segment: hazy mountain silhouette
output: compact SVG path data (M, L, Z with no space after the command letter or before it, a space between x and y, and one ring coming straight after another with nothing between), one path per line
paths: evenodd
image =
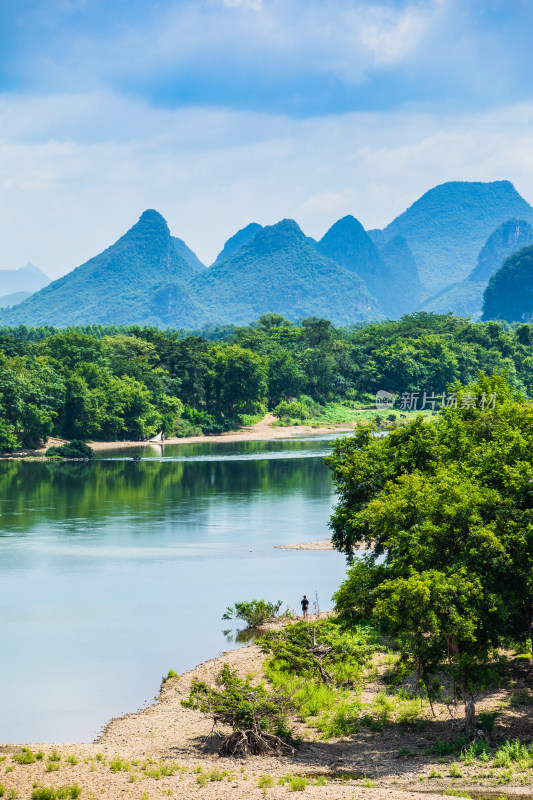
M19 291L21 292L16 292L6 295L0 297L0 308L8 308L14 306L18 304L24 300L32 294L31 292Z
M497 228L490 236L479 253L477 264L466 280L449 287L441 292L424 304L424 310L445 313L451 311L457 315L471 317L476 319L481 316L484 292L490 279L503 264L506 258L515 252L533 243L533 229L525 220L508 220Z
M0 295L2 296L22 292L32 293L41 289L50 283L50 278L38 268L29 263L22 267L12 270L0 270Z
M509 181L498 181L489 183L465 182L449 182L431 189L384 229L384 233L388 240L397 235L404 236L415 258L426 298L432 296L444 289L467 278L476 265L478 255L487 239L499 225L511 219L518 219L533 223L533 208L522 198Z

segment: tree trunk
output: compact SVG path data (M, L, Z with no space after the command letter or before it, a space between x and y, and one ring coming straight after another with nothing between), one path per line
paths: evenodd
M475 730L476 726L476 722L475 703L473 694L461 688L461 692L465 707L465 726L467 730Z

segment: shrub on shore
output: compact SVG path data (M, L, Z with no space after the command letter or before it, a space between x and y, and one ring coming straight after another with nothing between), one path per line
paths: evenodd
M92 459L94 456L94 452L91 447L81 440L71 440L73 441L60 446L54 446L47 449L45 455L48 457L57 457L77 459Z
M218 748L220 755L243 757L264 754L291 754L294 748L286 719L291 704L288 698L280 691L268 691L263 683L253 685L249 676L242 680L226 663L216 677L216 685L212 686L200 681L193 682L188 700L183 700L181 705L212 715L214 721L232 726L231 734L224 736Z
M231 620L235 618L241 619L247 623L248 627L255 627L260 625L270 618L277 616L282 604L281 600L276 603L272 603L267 601L254 599L254 600L235 603L233 607L228 606L222 618L224 620Z

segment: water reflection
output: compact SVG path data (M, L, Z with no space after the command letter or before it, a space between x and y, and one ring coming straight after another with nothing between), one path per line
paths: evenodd
M344 559L339 553L275 550L276 544L325 539L333 498L330 474L321 457L330 447L329 441L189 445L180 450L166 445L164 458L156 456L134 463L131 450L113 453L92 463L0 462L0 696L0 741L88 741L110 717L131 711L157 693L160 676L172 668L180 673L227 648L244 644L250 631L221 632L223 609L236 601L260 597L297 607L301 594L318 591L325 609L344 574Z

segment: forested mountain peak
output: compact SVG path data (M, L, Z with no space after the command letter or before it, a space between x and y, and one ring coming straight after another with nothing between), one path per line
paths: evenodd
M489 236L498 226L510 219L521 219L533 223L533 209L520 195L508 180L485 183L479 182L448 182L432 188L387 226L384 231L387 238L399 234L405 237L415 257L426 296L433 295L451 284L465 279L476 266L478 254Z
M337 322L379 318L381 314L378 305L360 278L331 259L324 257L308 239L294 220L284 219L276 224L262 228L251 240L227 258L217 263L194 281L192 285L198 303L205 309L209 319L214 321L244 323L269 312L279 313L293 320L315 315L322 316Z
M491 278L484 294L483 315L484 320L502 319L510 322L529 322L533 316L533 245L516 252L507 258L501 267Z
M1 320L7 324L51 324L62 325L112 322L123 323L142 322L155 324L159 322L149 301L156 291L168 286L182 286L199 270L180 255L164 218L156 210L150 209L143 213L138 221L115 243L99 254L10 310L2 313ZM181 292L183 319L190 319L188 298Z
M239 230L231 237L226 241L222 250L218 255L214 263L224 260L250 241L262 227L260 224L253 222Z
M333 224L316 246L321 253L335 260L346 268L362 276L362 271L367 272L380 267L381 259L377 249L359 221L351 215L347 215Z
M273 225L264 227L253 237L248 246L254 248L257 252L270 253L276 252L283 249L294 242L311 246L307 240L307 238L297 223L291 219L284 219Z
M319 251L359 276L365 283L370 293L376 298L386 315L396 318L415 309L422 290L416 264L404 237L395 236L380 250L372 240L359 221L350 214L336 222L316 245Z
M533 244L533 229L529 223L524 220L511 219L501 225L492 233L479 253L477 266L469 276L468 281L488 281L496 271L500 268L507 257L518 250Z

